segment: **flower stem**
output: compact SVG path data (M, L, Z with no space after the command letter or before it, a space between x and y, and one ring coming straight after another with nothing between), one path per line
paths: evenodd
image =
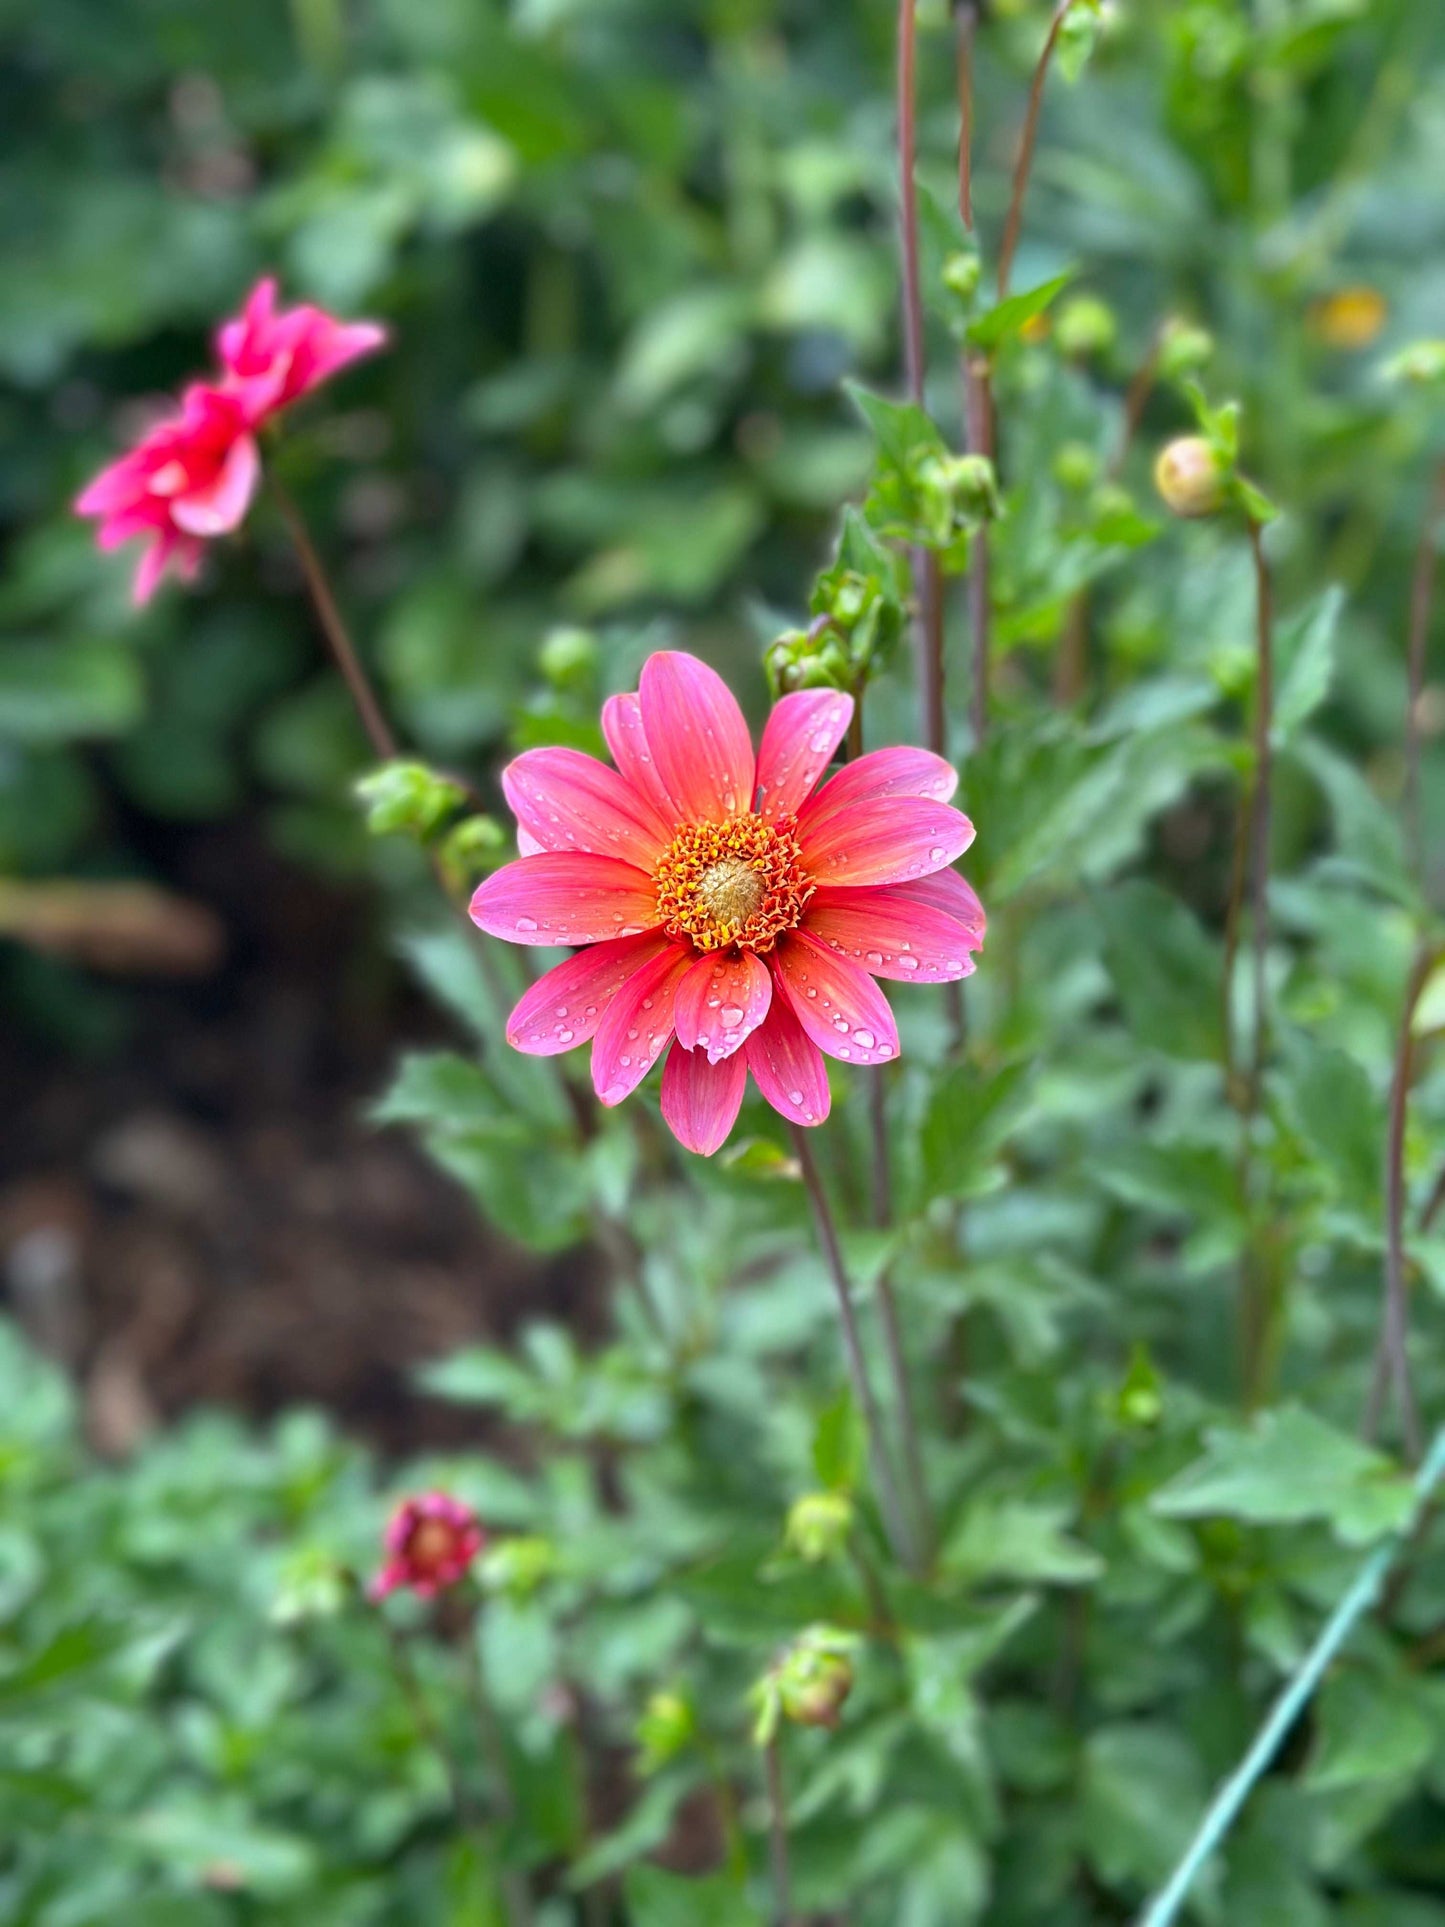
M1064 21L1073 4L1073 0L1058 0L1043 47L1034 71L1014 169L1011 193L1000 251L998 274L998 299L1007 299L1014 259L1021 232L1023 208L1033 161L1045 82Z
M1249 519L1249 536L1257 583L1257 676L1254 717L1254 780L1252 813L1251 866L1254 1031L1250 1079L1250 1113L1257 1109L1267 1037L1267 959L1270 934L1268 897L1272 803L1273 655L1273 606L1272 585L1259 522Z
M982 521L972 537L966 595L972 654L970 716L974 750L981 748L987 736L991 640L991 538L987 521ZM957 80L960 128L959 153L959 213L966 231L973 231L972 172L974 46L979 16L977 0L963 0L957 11L956 38ZM990 365L986 355L966 348L962 360L965 442L968 453L993 457L994 439Z
M1423 884L1424 854L1420 785L1421 743L1421 711L1437 561L1436 534L1445 513L1445 460L1435 471L1418 540L1411 586L1408 651L1408 691L1404 738L1406 768L1405 793L1407 835L1415 872Z
M304 521L290 493L272 471L267 473L271 491L294 547L319 626L349 692L372 747L381 760L395 760L400 750L341 614L324 569Z
M1405 1201L1404 1154L1410 1088L1414 1069L1414 1016L1438 956L1430 944L1419 945L1409 977L1396 1048L1390 1095L1385 1165L1386 1189L1386 1253L1381 1326L1363 1429L1367 1437L1374 1438L1382 1416L1387 1386L1394 1385L1407 1452L1418 1461L1423 1442L1408 1358L1408 1291L1405 1267L1404 1224Z
M791 1129L804 1183L808 1193L820 1245L837 1300L850 1379L867 1434L875 1488L887 1535L895 1556L910 1569L917 1569L917 1551L908 1517L902 1505L881 1414L868 1373L853 1303L852 1287L844 1262L830 1203L804 1127L793 1124Z
M769 1820L770 1859L774 1897L774 1914L776 1927L792 1927L791 1887L786 1812L779 1742L775 1734L763 1750L764 1777Z
M457 1755L427 1699L405 1638L383 1611L375 1615L385 1637L394 1673L405 1697L415 1725L425 1744L431 1748L443 1767L453 1810L458 1823L470 1829L477 1824Z
M465 1633L468 1691L481 1750L493 1784L496 1812L503 1822L512 1822L517 1812L503 1734L483 1678L479 1643L480 1611L474 1611ZM500 1845L497 1852L500 1882L510 1927L529 1927L534 1917L530 1890L525 1874L517 1868L504 1865Z

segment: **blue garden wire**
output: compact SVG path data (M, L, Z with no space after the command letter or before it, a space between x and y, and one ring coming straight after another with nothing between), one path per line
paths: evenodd
M1138 1927L1171 1927L1203 1866L1224 1841L1250 1795L1354 1627L1376 1602L1383 1580L1445 1473L1445 1431L1442 1427L1415 1479L1415 1502L1410 1523L1371 1554L1300 1667L1279 1696L1244 1759L1221 1787L1169 1882L1140 1917Z

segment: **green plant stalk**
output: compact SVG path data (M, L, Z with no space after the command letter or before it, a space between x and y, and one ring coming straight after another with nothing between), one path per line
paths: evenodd
M850 1379L867 1434L874 1486L888 1539L895 1556L912 1571L920 1568L919 1552L907 1510L902 1505L883 1418L869 1375L853 1302L852 1286L845 1266L830 1202L804 1127L793 1124L791 1130L822 1253L836 1297Z
M1420 787L1421 743L1421 713L1437 563L1436 536L1441 523L1445 518L1445 461L1441 462L1434 473L1418 540L1412 576L1408 640L1408 688L1404 735L1406 829L1416 877L1424 888L1425 857Z
M458 1824L470 1830L480 1830L480 1822L469 1797L458 1757L427 1699L404 1636L381 1610L376 1615L386 1641L393 1670L404 1695L419 1735L439 1759L446 1777L451 1802Z
M1415 1503L1409 1525L1396 1533L1371 1554L1294 1675L1276 1701L1239 1766L1219 1790L1172 1877L1140 1917L1137 1927L1172 1927L1204 1865L1225 1840L1251 1794L1357 1624L1375 1605L1386 1577L1445 1473L1445 1431L1442 1427L1415 1479Z
M778 1736L774 1734L763 1749L764 1784L768 1811L770 1859L774 1900L774 1916L776 1927L792 1927L791 1885L785 1797Z

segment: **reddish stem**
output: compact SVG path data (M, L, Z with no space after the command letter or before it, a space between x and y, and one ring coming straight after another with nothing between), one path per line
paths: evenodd
M1014 259L1021 232L1023 208L1033 160L1045 82L1064 21L1073 4L1073 0L1058 0L1043 47L1033 75L1014 172L1011 194L999 257L998 294L1000 301L1007 297Z

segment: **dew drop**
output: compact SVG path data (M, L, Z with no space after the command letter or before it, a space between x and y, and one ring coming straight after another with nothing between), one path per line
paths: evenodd
M789 1092L789 1101L796 1106L801 1106L803 1103L803 1093L799 1090L794 1090Z
M916 971L919 967L918 958L903 953L898 960L902 968L909 971Z
M572 1042L575 1036L574 1030L570 1028L562 1028L557 1031L557 1039L564 1044Z
M530 932L535 931L538 927L536 920L529 917L518 917L515 924L519 930Z
M744 1014L742 1009L736 1006L728 1006L721 1009L720 1016L723 1025L730 1029L735 1027L743 1022Z
M860 1029L854 1033L857 1043L865 1050L872 1050L876 1042L875 1036L870 1030Z
M942 864L946 859L947 851L940 847L935 847L929 851L930 861L935 864Z
M877 951L870 951L866 953L866 961L875 968L881 967L884 961L882 953Z

